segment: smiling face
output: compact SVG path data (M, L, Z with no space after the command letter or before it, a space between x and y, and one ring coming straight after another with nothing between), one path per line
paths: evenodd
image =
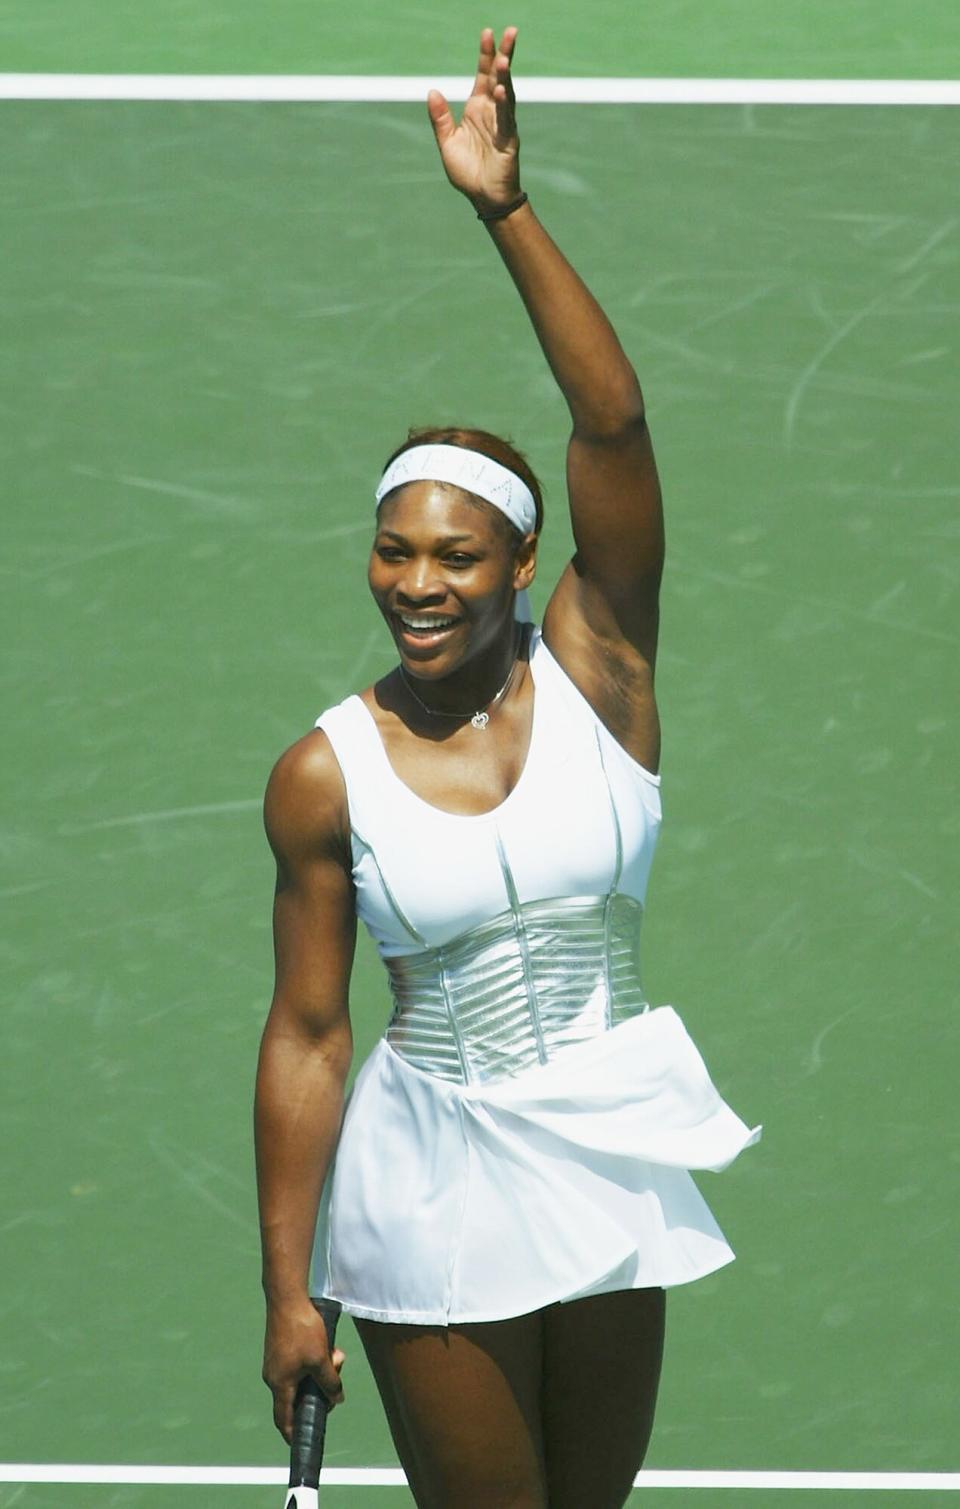
M533 580L536 541L531 538L518 546L505 520L492 508L451 485L424 481L407 484L386 497L380 508L368 574L371 591L388 624L405 668L419 678L438 679L497 655L513 642L515 592Z

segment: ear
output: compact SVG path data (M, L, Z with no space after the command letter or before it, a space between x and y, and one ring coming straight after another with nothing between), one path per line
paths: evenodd
M517 548L515 559L513 583L515 590L519 591L527 589L535 578L536 571L538 536L532 533L525 536Z

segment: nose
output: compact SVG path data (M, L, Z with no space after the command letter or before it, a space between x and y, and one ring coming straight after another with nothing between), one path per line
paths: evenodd
M428 557L417 557L409 560L402 577L397 583L396 592L398 601L405 606L422 606L428 603L435 604L443 600L446 594L446 588L443 582L437 580L434 570L434 562Z

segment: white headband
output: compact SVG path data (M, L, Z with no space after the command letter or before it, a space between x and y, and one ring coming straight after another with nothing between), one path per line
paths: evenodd
M416 446L403 452L386 468L376 492L377 505L392 490L409 482L428 480L456 485L497 507L524 536L536 530L536 505L531 491L517 474L483 454L454 445L437 444Z

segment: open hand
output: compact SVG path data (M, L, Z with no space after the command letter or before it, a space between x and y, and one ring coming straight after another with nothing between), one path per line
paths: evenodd
M474 87L459 124L455 123L447 101L438 90L431 90L426 103L445 171L452 185L467 196L479 211L488 212L514 202L519 196L519 145L515 117L515 97L510 73L518 28L508 26L497 49L493 30L487 27L481 32L480 53Z

